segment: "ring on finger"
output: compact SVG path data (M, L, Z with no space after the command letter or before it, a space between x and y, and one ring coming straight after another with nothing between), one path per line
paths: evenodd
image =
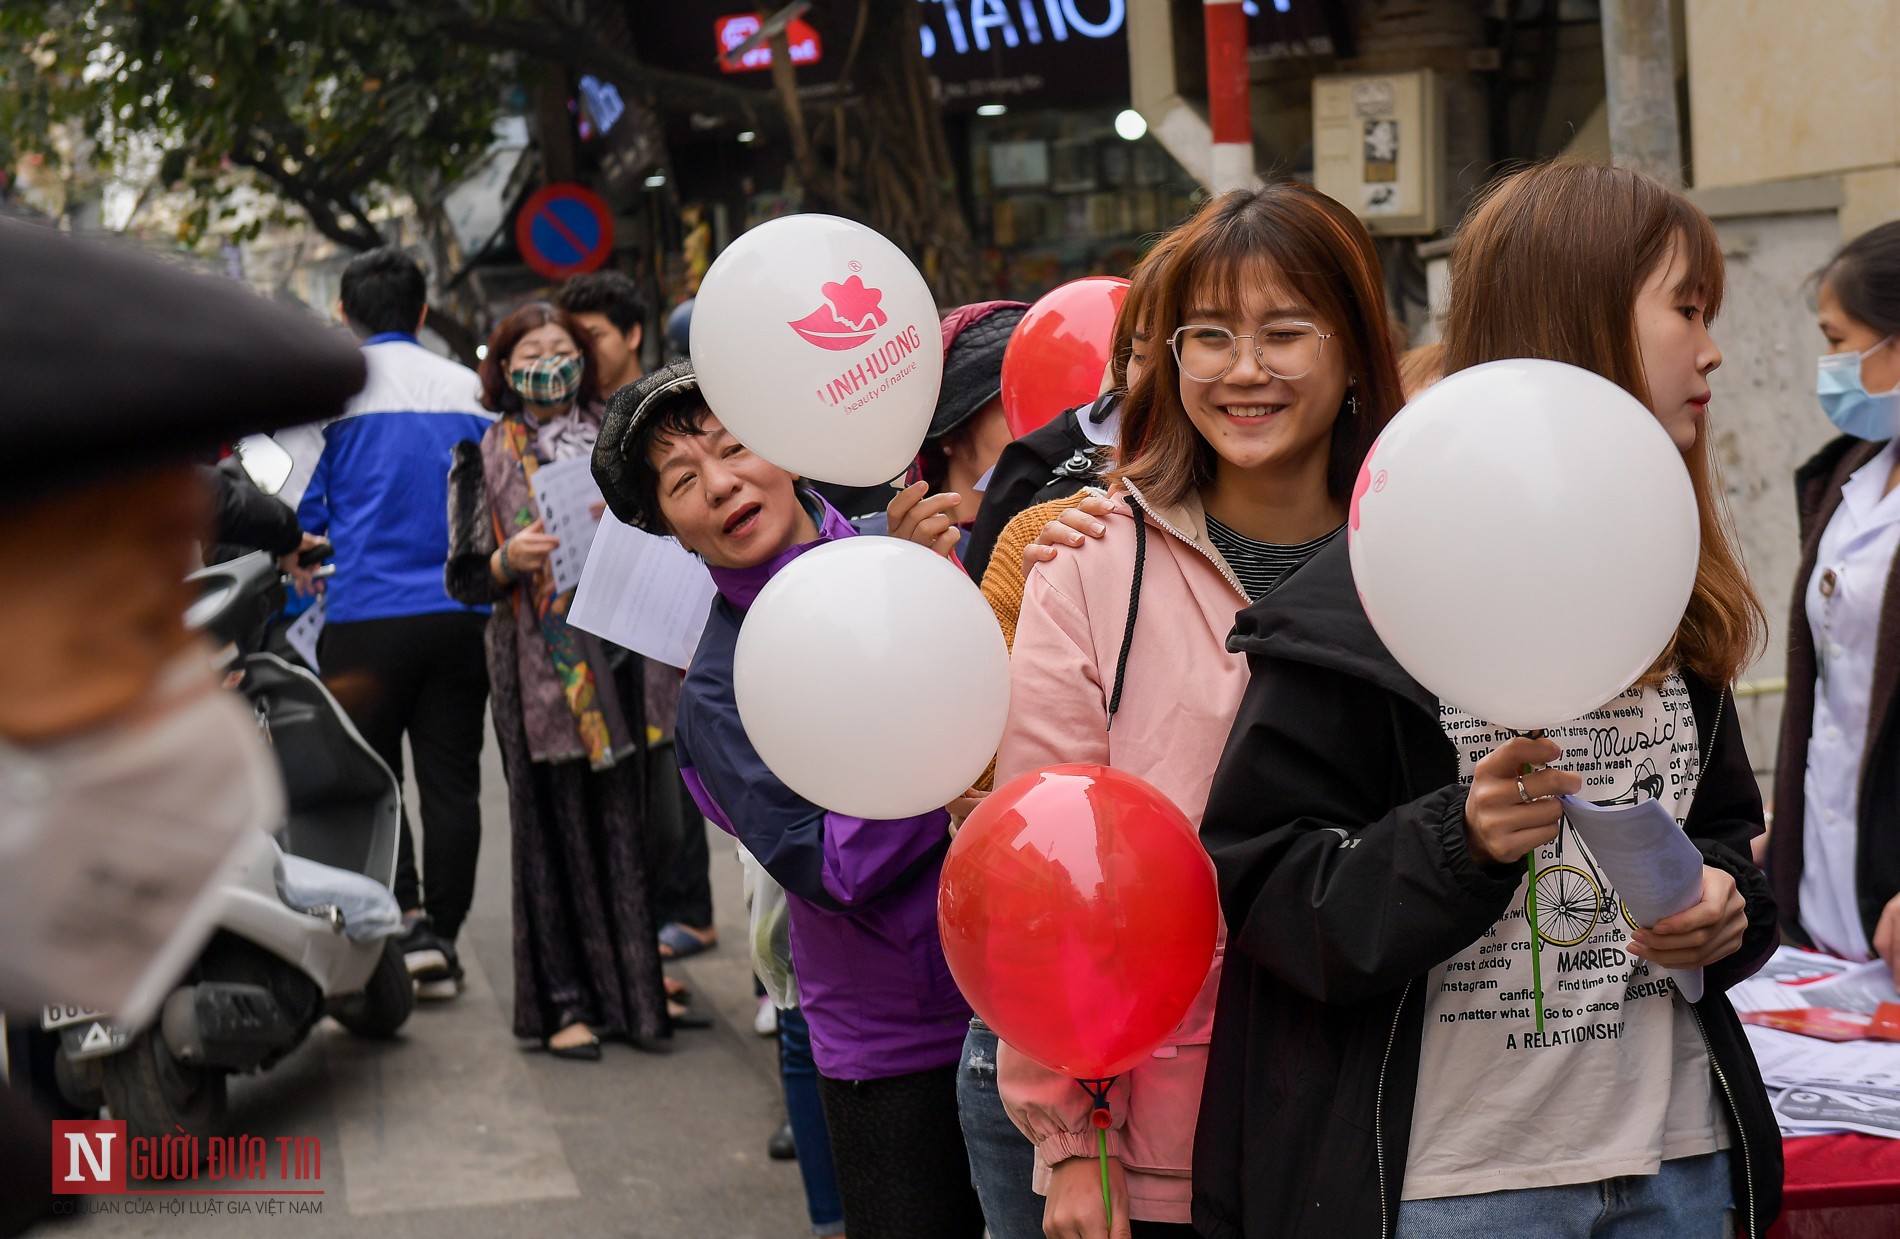
M1529 804L1533 803L1535 799L1528 792L1524 782L1523 776L1519 775L1516 779L1516 789L1522 804Z

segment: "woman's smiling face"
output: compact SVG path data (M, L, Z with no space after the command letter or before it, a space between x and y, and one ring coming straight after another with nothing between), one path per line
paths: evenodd
M1257 338L1237 340L1237 354L1229 372L1213 382L1200 382L1181 370L1178 395L1190 420L1226 467L1244 471L1280 471L1308 463L1315 453L1323 457L1329 453L1332 428L1347 395L1349 375L1335 328L1273 276L1270 268L1243 293L1238 304L1211 304L1215 299L1197 291L1184 316L1183 325L1210 325ZM1262 365L1254 350L1278 324L1310 323L1321 336L1317 358L1306 372L1293 379L1279 378Z

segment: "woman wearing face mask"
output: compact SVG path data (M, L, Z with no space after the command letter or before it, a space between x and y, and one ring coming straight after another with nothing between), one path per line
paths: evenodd
M481 370L484 405L502 415L481 441L457 446L450 477L448 592L460 602L493 605L486 641L493 721L507 778L512 832L516 1035L540 1041L558 1058L597 1061L602 1037L624 1037L641 1049L665 1049L670 1028L648 882L638 841L643 804L639 757L645 734L644 664L565 622L572 591L556 595L548 558L559 541L544 531L529 480L541 466L591 455L603 412L587 338L554 306L535 302L514 311L494 329Z
M1748 847L1762 829L1761 802L1727 685L1758 648L1763 621L1733 542L1708 429L1709 374L1722 360L1706 326L1722 301L1724 263L1713 224L1679 193L1628 169L1560 162L1506 177L1464 222L1454 254L1443 367L1447 375L1496 359L1537 356L1595 370L1645 403L1683 457L1699 509L1700 555L1692 596L1668 650L1639 682L1602 709L1534 736L1513 735L1442 703L1403 670L1372 628L1357 595L1343 538L1277 591L1241 612L1229 646L1246 656L1252 675L1208 797L1202 837L1214 859L1230 936L1196 1137L1195 1220L1209 1239L1536 1235L1543 1239L1709 1239L1764 1234L1779 1208L1782 1145L1753 1056L1724 991L1756 969L1776 945L1774 906ZM1660 802L1702 854L1701 901L1647 929L1631 930L1612 890L1600 888L1587 945L1530 918L1526 864L1596 867L1562 817L1560 793L1610 801L1637 787ZM1563 562L1498 563L1503 578L1562 607ZM1705 997L1689 1004L1658 968L1705 968Z
M1827 350L1818 363L1817 389L1822 409L1843 433L1796 473L1803 552L1791 608L1788 690L1776 777L1777 818L1770 844L1769 870L1786 930L1796 940L1854 960L1884 959L1900 977L1900 738L1894 731L1900 710L1900 578L1895 559L1900 550L1900 458L1894 439L1900 418L1900 221L1871 230L1845 246L1821 272L1816 303Z

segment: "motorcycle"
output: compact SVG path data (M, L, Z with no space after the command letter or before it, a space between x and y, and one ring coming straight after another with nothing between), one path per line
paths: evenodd
M414 988L400 948L401 913L391 889L397 858L401 789L391 770L369 747L316 676L266 648L270 622L282 607L285 580L273 558L259 552L203 569L191 577L201 592L186 618L223 646L227 685L247 698L278 761L287 791L288 813L272 834L262 829L221 888L217 929L148 1027L133 1030L117 1027L108 1012L54 1006L42 1012L42 1027L59 1033L55 1075L68 1101L91 1110L103 1105L128 1124L128 1137L189 1133L203 1138L224 1133L230 1075L267 1070L303 1042L326 1014L358 1036L393 1038L414 1010Z

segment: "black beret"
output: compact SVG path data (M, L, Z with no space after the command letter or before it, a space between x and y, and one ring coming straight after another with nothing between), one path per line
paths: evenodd
M656 515L642 510L640 480L652 471L646 456L646 440L640 428L657 410L676 402L704 404L691 359L682 357L619 389L609 400L592 455L591 471L609 507L617 519L636 528L649 528ZM649 478L645 491L652 490ZM664 532L654 527L649 532Z
M958 307L943 320L945 354L941 387L926 438L933 439L949 434L1000 393L1003 357L1011 335L1030 307L1020 302L995 301Z
M364 382L365 368L359 350L347 333L258 295L241 283L189 271L124 246L99 240L78 240L42 226L0 218L0 357L5 359L6 395L0 415L8 450L0 459L0 501L25 499L120 471L187 457L243 435L334 417Z

